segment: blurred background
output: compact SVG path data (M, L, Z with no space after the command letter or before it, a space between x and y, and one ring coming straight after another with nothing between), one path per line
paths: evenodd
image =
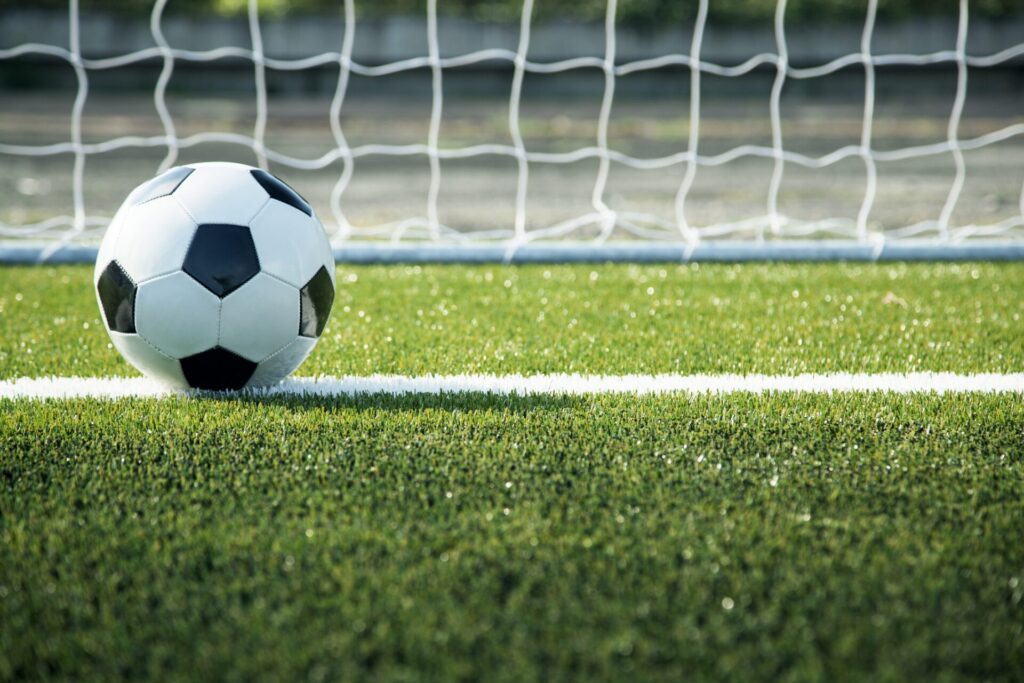
M690 69L677 64L616 76L607 147L640 160L686 152L690 130ZM78 80L69 61L31 50L0 58L0 145L47 145L69 141ZM957 64L947 59L937 64L876 66L872 149L892 150L945 142L957 87ZM228 57L204 62L175 59L164 97L179 139L209 131L254 135L258 71L250 58ZM339 121L349 146L427 143L434 100L431 68L427 65L383 75L350 74ZM861 141L865 99L865 67L856 61L826 76L785 80L780 107L783 147L789 151L817 157ZM525 73L519 115L524 148L531 152L568 152L597 145L599 116L606 85L603 69L590 66L554 73ZM267 114L266 147L290 158L315 159L337 146L329 115L340 72L336 61L298 70L266 69ZM515 69L509 60L495 59L442 69L443 106L437 144L441 149L483 144L513 145L508 113ZM436 219L460 233L502 235L514 224L518 165L513 157L488 154L441 161ZM427 155L370 155L358 157L339 204L359 236L390 236L372 227L426 215L431 173ZM770 104L776 66L766 62L739 76L702 74L699 152L710 157L744 145L772 146ZM81 114L82 143L97 143L127 135L164 136L153 95L165 61L157 55L115 68L87 69L88 91ZM73 153L32 156L0 152L0 218L8 238L20 236L19 227L74 213ZM954 225L1001 223L1019 234L1024 170L1024 135L964 152L967 175L950 222ZM872 231L887 233L939 216L957 172L952 153L878 163L878 191L869 219ZM764 215L774 164L771 158L744 156L720 165L699 167L686 203L687 219L695 226L735 224ZM295 61L341 50L345 24L341 0L258 0L259 32L267 57ZM790 65L811 68L860 50L867 0L790 0L784 18ZM787 162L778 197L779 212L800 222L857 217L867 185L864 159L853 156L818 170ZM357 0L351 59L364 66L384 65L429 54L427 6L423 0ZM616 65L690 51L697 0L619 0L615 17ZM959 3L952 0L881 0L871 46L872 54L933 54L956 48ZM604 0L536 0L527 59L540 63L605 55ZM171 48L197 51L254 46L246 0L169 0L157 25ZM522 0L439 0L437 32L442 58L489 48L517 50ZM712 0L703 41L702 60L730 67L778 49L773 24L776 0ZM1024 58L1018 53L989 66L971 66L958 136L967 140L1024 123ZM81 53L92 60L156 48L150 0L82 0L78 4ZM529 163L526 228L533 231L591 212L598 158L567 163ZM110 216L130 189L155 172L168 153L163 145L89 154L84 160L84 203L88 216ZM687 165L639 170L613 161L602 198L613 211L640 212L674 222L674 201ZM69 3L62 0L0 0L0 51L33 42L71 49ZM1018 0L971 0L966 54L985 57L1024 43L1024 4ZM329 230L336 230L329 200L345 164L337 158L321 168L301 170L271 161L268 167L310 198ZM220 159L256 164L254 151L243 144L205 143L180 150L176 163ZM584 224L566 237L592 238L600 227ZM750 239L757 231L735 226L725 236ZM104 226L97 219L83 237L95 240Z

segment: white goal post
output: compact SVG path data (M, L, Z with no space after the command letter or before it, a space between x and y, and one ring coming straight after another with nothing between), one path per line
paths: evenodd
M223 47L205 51L184 50L169 43L161 27L168 0L155 0L149 20L155 47L97 59L81 51L79 0L69 0L69 48L40 42L0 47L0 61L39 55L66 61L74 71L77 83L67 141L38 145L0 141L0 157L67 157L73 195L73 213L20 224L0 223L0 261L88 261L115 207L86 206L90 158L126 148L153 148L165 151L156 173L175 165L181 150L209 143L225 143L251 149L255 163L311 171L340 163L340 173L326 202L330 214L321 216L340 260L360 262L387 261L561 261L598 260L655 261L781 259L873 259L1024 258L1024 186L1013 212L997 222L954 224L954 212L964 190L968 170L963 153L1013 141L1024 134L1024 123L1014 123L975 137L961 137L960 122L967 101L969 70L1015 63L1024 56L1024 41L990 54L968 54L969 0L960 0L956 44L949 49L921 54L877 54L871 51L879 0L867 0L859 50L815 66L795 67L789 61L785 0L777 0L774 16L775 51L758 54L737 65L702 60L709 0L699 0L690 44L673 53L636 61L623 61L616 57L617 0L607 0L604 54L546 62L528 60L535 1L523 0L517 49L495 47L443 58L439 43L437 0L427 0L427 55L371 66L353 60L353 45L359 30L356 0L343 0L344 22L338 50L300 59L277 59L265 55L257 0L248 0L249 48ZM608 133L619 77L665 67L689 70L689 107L679 115L688 122L686 146L657 157L636 157L610 146ZM944 141L882 150L873 144L877 66L923 67L944 64L957 72ZM177 64L242 58L253 63L256 112L251 134L206 131L181 136L165 101L166 89ZM863 105L859 142L815 157L786 148L780 100L787 80L820 78L859 64L864 76ZM578 69L601 70L604 84L594 144L569 151L530 150L519 125L524 75L551 74ZM427 68L432 76L432 96L427 139L415 144L349 144L342 121L351 76L374 77ZM305 159L283 153L266 144L268 105L266 70L299 71L335 65L339 70L329 113L333 146ZM445 107L443 83L445 69L483 63L506 62L512 73L507 122L512 144L477 144L461 147L441 146L440 131ZM517 164L514 219L500 230L468 231L445 225L437 211L446 161L487 156L505 157ZM147 136L126 136L95 142L82 142L82 113L90 93L90 74L144 62L162 63L152 99L162 128ZM743 145L713 155L702 151L702 77L739 77L759 69L775 73L768 101L771 145ZM418 157L430 164L425 214L379 225L353 225L346 212L346 192L363 159L376 156ZM956 170L943 203L929 220L877 230L871 219L876 202L879 163L931 157L951 158ZM704 225L693 222L688 201L700 171L752 156L768 160L771 170L762 215ZM864 191L856 211L823 219L797 220L779 210L779 192L788 168L823 169L849 159L863 163ZM588 212L546 226L529 221L530 172L539 165L569 164L583 160L596 161ZM669 216L616 209L606 200L610 170L616 164L631 168L683 170Z

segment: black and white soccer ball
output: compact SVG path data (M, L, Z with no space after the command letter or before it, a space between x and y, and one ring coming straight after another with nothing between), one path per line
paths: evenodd
M115 348L142 373L174 387L220 390L273 385L291 373L311 353L327 321L335 295L334 259L326 234L308 203L287 185L264 170L240 164L215 162L175 167L137 187L117 212L99 248L94 280L102 316Z

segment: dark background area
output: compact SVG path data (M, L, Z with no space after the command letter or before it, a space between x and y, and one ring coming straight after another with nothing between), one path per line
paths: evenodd
M640 25L693 19L699 3L695 0L619 0L617 20ZM867 5L866 0L790 0L787 4L787 20L846 20L863 18ZM438 14L488 21L508 21L518 19L522 8L522 0L444 0L438 3ZM535 3L533 15L535 20L558 18L586 21L600 20L605 16L607 0L541 0ZM878 7L878 19L895 19L924 16L956 16L960 4L955 0L883 0ZM709 17L737 22L759 21L774 16L777 0L715 0L709 6ZM344 0L259 0L260 12L266 14L302 13L307 14L335 14L342 11ZM174 12L228 16L246 13L247 0L174 0L168 9ZM359 16L384 16L425 13L426 0L362 0L355 3ZM129 15L146 15L153 9L151 0L81 0L81 11L101 11ZM971 0L970 9L972 16L995 18L1018 16L1024 11L1024 4L1017 0ZM68 0L0 0L0 10L15 8L67 9Z

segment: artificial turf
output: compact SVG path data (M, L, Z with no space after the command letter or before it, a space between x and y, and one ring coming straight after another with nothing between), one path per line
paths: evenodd
M340 268L333 315L314 355L299 369L299 374L438 374L472 372L706 373L895 372L926 370L1003 372L1024 369L1024 267L1018 264L758 265L693 265L681 266L592 266L468 267L416 266ZM22 268L0 268L0 377L55 375L124 375L133 373L108 343L92 290L90 267Z
M108 401L0 401L0 679L150 680L1020 680L1024 675L1024 398L1013 394L502 397L475 395L319 399L211 397ZM1020 371L1024 368L1024 266L987 264L905 266L610 266L341 268L335 318L303 373L593 372ZM105 341L85 268L0 268L0 376L129 374Z

